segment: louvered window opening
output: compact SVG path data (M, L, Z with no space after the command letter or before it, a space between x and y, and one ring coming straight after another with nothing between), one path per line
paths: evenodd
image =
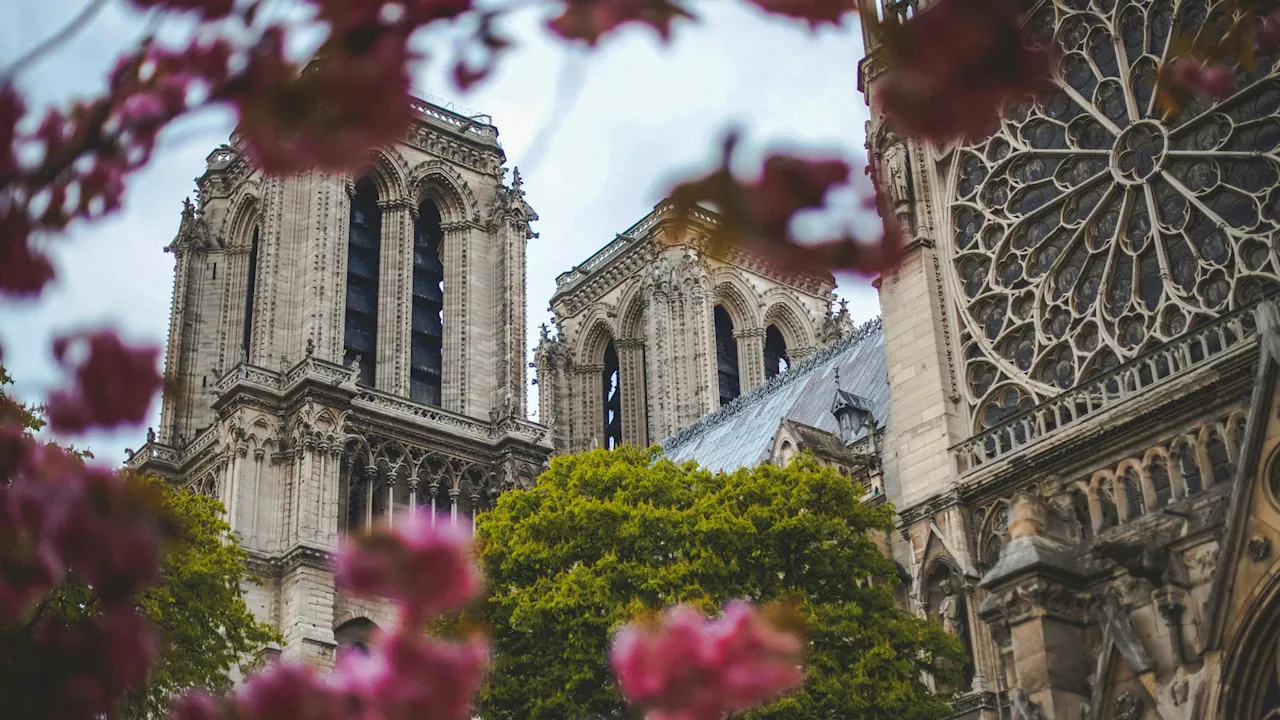
M410 371L410 397L413 401L437 406L441 404L442 388L444 282L444 270L441 258L441 245L443 234L439 210L435 203L428 200L420 206L418 219L415 224L413 255L413 286Z
M251 346L255 294L257 275L257 268L259 244L259 230L255 228L253 234L249 253L245 307L243 322L242 344L241 353L247 363Z
M723 306L717 305L714 309L714 318L720 402L722 406L729 403L740 395L740 386L737 347L732 320Z
M789 368L789 362L787 358L787 349L785 341L776 325L769 325L765 333L764 358L766 379L772 378Z
M604 403L603 419L604 427L604 448L614 449L622 445L622 420L620 390L620 372L619 361L614 342L610 340L606 347L604 355L604 367L602 375L602 387Z
M381 218L377 192L371 181L366 178L357 183L355 196L351 203L349 232L344 340L344 363L349 364L359 355L359 384L374 386L376 378L377 314Z

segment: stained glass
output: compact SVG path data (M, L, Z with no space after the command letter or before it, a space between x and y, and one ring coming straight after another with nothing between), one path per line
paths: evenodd
M1053 29L1062 51L1056 92L1036 100L1024 99L1010 105L997 135L955 151L950 219L954 240L952 263L963 324L966 389L978 430L1009 416L1009 387L1039 402L1180 334L1198 322L1243 305L1280 284L1280 258L1272 239L1280 229L1280 80L1274 55L1262 55L1256 69L1236 68L1237 93L1220 102L1199 98L1175 117L1167 117L1154 94L1155 74L1175 38L1195 33L1205 23L1224 29L1229 21L1225 4L1214 0L1044 1L1029 16L1030 25Z

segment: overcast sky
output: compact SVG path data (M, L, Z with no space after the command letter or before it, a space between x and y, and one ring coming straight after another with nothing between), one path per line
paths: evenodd
M529 338L536 341L538 325L550 317L547 307L556 275L570 268L649 212L677 179L707 170L716 160L721 132L733 122L748 130L746 152L795 147L833 151L861 164L867 108L856 86L856 66L863 53L856 23L814 34L804 24L768 19L739 2L695 5L704 21L678 27L671 45L663 45L645 28L624 31L593 52L571 49L542 29L546 8L524 12L503 25L520 47L506 56L496 76L464 96L443 82L439 67L428 66L416 77L416 90L492 116L511 166L521 167L528 200L541 216L528 249ZM209 112L168 128L149 167L130 181L123 211L105 222L78 226L55 242L59 282L36 303L0 303L0 333L6 366L18 382L18 395L36 401L62 380L47 351L53 334L81 327L114 326L131 340L163 344L167 337L174 259L161 251L177 231L182 198L191 195L207 154L230 134L233 120L229 113ZM36 106L98 92L112 60L144 30L143 18L127 9L124 0L112 0L91 25L20 77L20 84ZM6 22L0 24L0 67L64 24L89 0L3 0ZM837 278L857 322L878 315L876 296L867 279L850 276ZM86 439L99 458L117 463L126 448L142 445L142 429ZM150 424L158 424L158 402Z

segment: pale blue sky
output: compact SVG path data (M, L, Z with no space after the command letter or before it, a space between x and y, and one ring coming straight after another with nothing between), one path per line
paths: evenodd
M534 227L541 237L529 242L528 321L532 343L538 324L548 319L547 305L556 277L646 214L678 178L704 171L716 161L721 133L732 122L748 129L746 153L783 147L829 149L861 163L867 108L855 85L862 41L855 22L814 34L803 24L769 19L742 3L713 2L696 5L703 23L678 27L672 44L664 46L646 29L627 30L588 54L550 38L540 21L552 4L520 14L504 25L520 47L506 56L495 76L465 96L444 83L442 69L452 47L440 48L437 66L425 67L414 82L418 90L493 116L511 165L521 167L528 199L542 219ZM0 333L6 365L19 382L19 396L35 400L61 381L47 351L51 335L80 327L112 325L133 341L166 341L173 276L173 258L160 250L176 233L182 199L191 194L207 154L231 133L232 116L211 111L167 129L152 164L130 182L123 211L105 222L79 226L53 243L60 280L36 303L0 303ZM114 56L141 34L145 21L121 0L112 0L90 27L23 75L19 83L37 105L97 91ZM89 0L4 0L6 22L0 25L0 66L61 26ZM837 278L856 321L878 314L875 292L864 277ZM126 448L142 444L142 429L87 438L98 457L115 463ZM529 156L534 139L545 130L551 133L537 158ZM571 104L557 102L558 87L578 86Z

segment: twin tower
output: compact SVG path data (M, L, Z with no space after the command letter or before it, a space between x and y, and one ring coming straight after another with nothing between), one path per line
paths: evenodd
M430 508L467 524L506 488L531 484L553 452L661 440L815 349L840 326L829 311L834 283L830 277L782 276L747 254L712 259L699 253L715 217L706 213L680 237L665 205L560 279L553 302L560 333L544 333L537 353L543 425L526 420L527 367L526 252L536 214L525 200L518 169L508 181L497 130L486 115L468 117L417 99L418 120L396 145L370 152L366 167L349 175L317 173L270 177L249 165L236 138L213 152L198 183L198 202L185 204L178 234L168 249L177 260L165 373L177 386L164 398L161 423L128 464L220 499L261 583L247 586L251 608L286 638L274 653L326 666L342 645L360 646L373 627L392 620L388 607L344 596L334 588L329 560L341 534L380 523L403 523L417 508Z

